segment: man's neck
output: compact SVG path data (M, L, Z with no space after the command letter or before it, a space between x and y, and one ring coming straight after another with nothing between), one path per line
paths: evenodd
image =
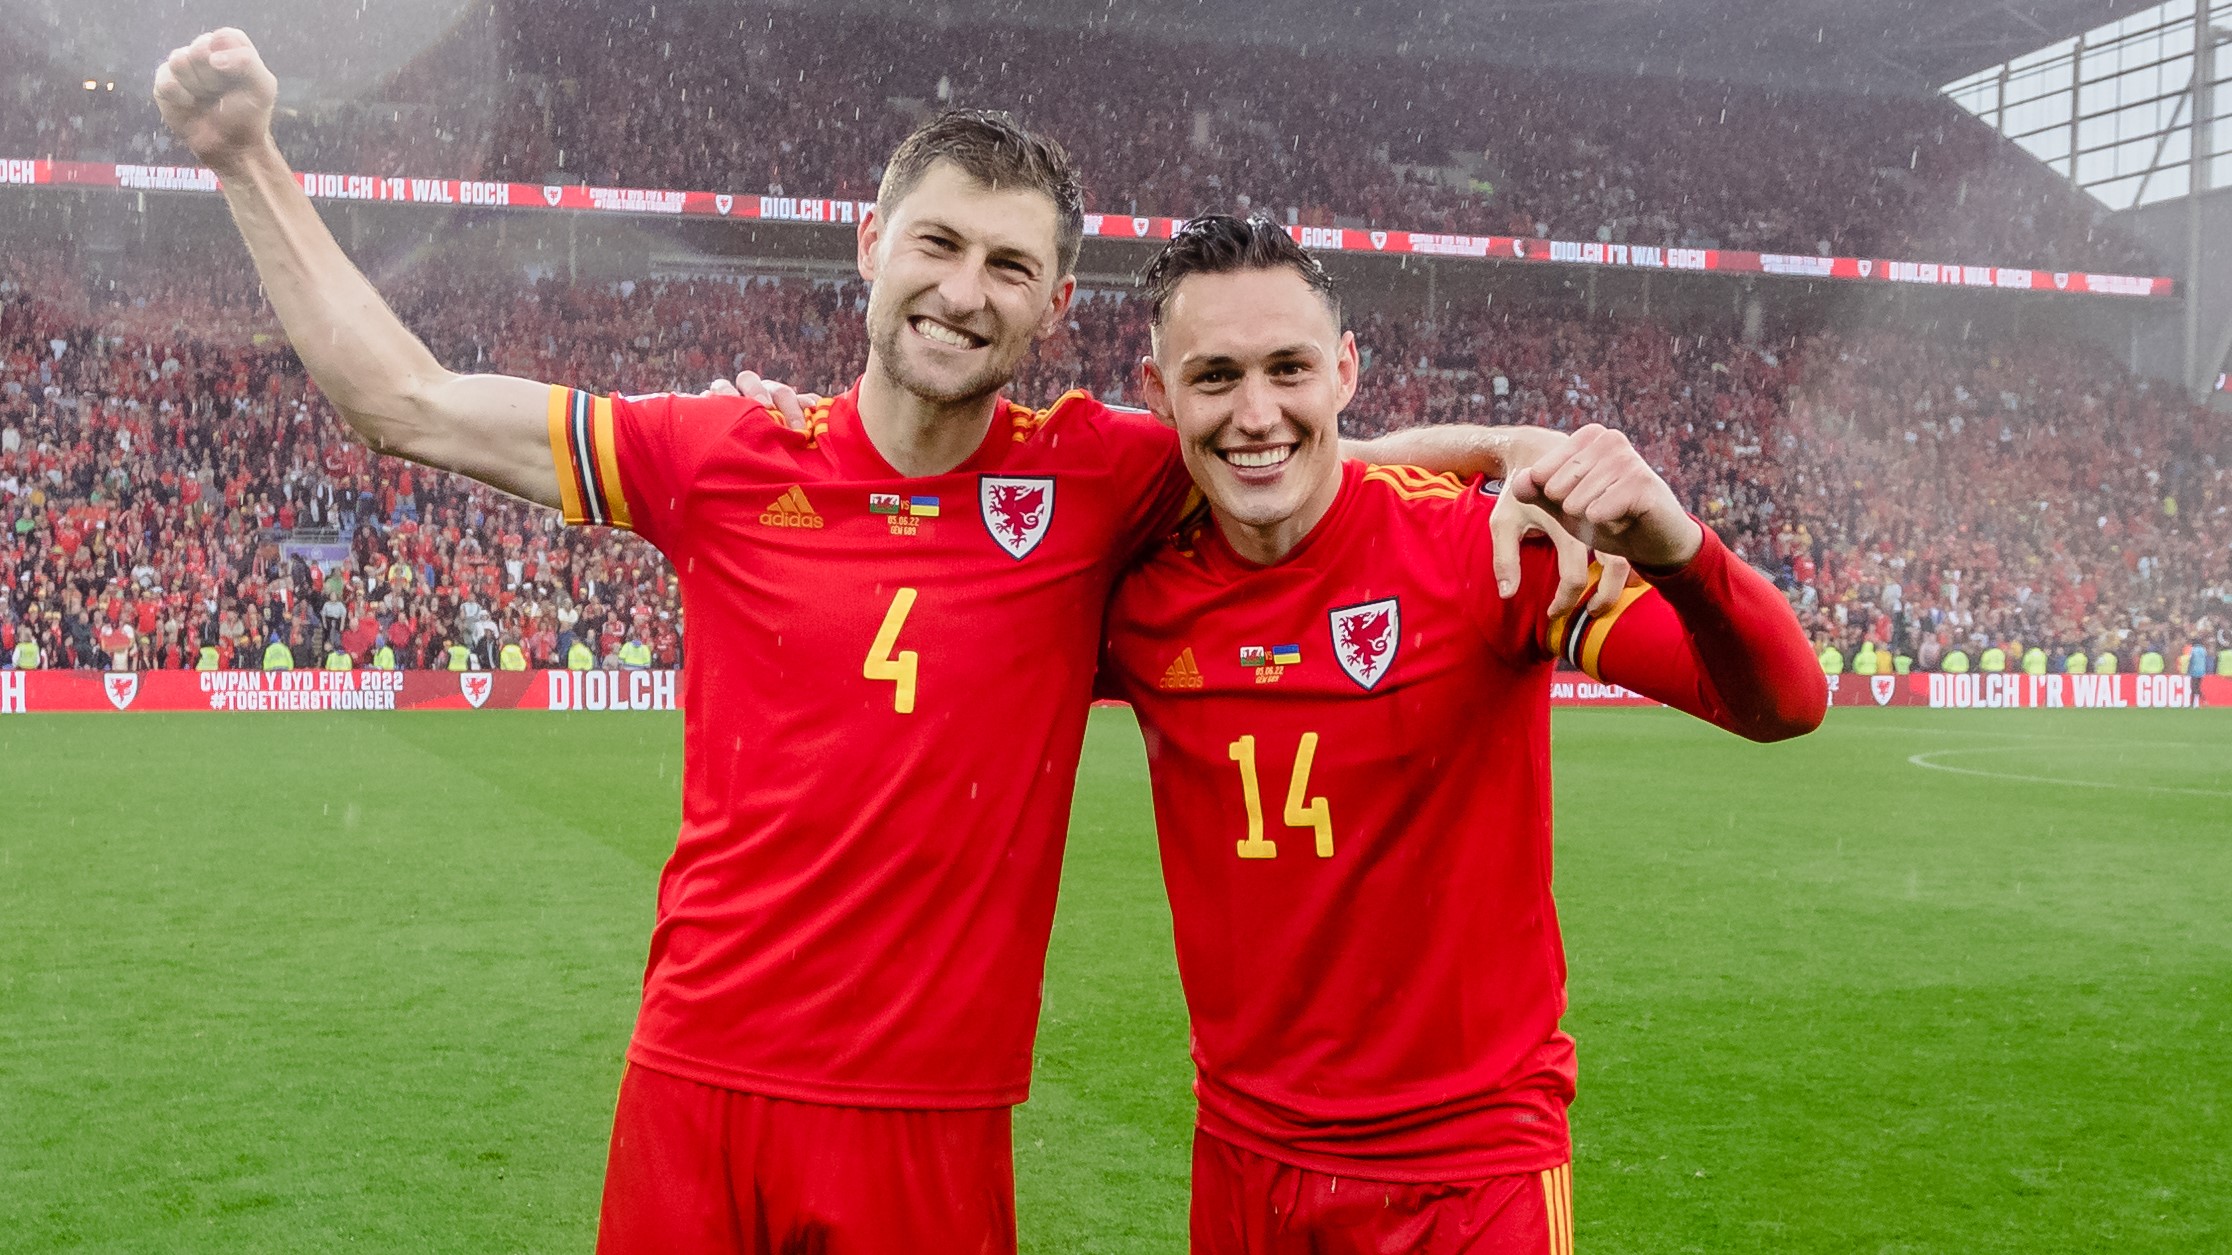
M1226 541L1241 558L1261 566L1275 565L1285 560L1325 517L1339 494L1341 475L1337 467L1294 514L1269 524L1253 525L1234 520L1212 504L1212 512Z
M865 433L880 455L901 475L912 478L944 474L965 462L983 444L996 408L996 394L949 404L926 400L896 384L871 356L860 386L857 407Z

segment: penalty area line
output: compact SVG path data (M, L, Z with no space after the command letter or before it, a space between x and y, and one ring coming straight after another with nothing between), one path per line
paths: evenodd
M2223 798L2232 798L2232 790L2219 790L2174 786L2165 786L2057 778L1946 765L1930 760L1947 755L2001 752L2024 747L1998 746L1948 749L1910 755L1906 761L1916 767L1954 774L2019 782L2163 794Z

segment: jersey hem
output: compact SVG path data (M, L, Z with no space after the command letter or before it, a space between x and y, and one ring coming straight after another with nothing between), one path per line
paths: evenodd
M1573 1159L1569 1133L1560 1137L1559 1146L1462 1160L1393 1157L1382 1159L1319 1154L1286 1146L1222 1122L1214 1129L1205 1112L1197 1112L1196 1132L1236 1148L1292 1167L1331 1176L1393 1184L1459 1184L1536 1173L1565 1165Z
M625 1054L629 1063L695 1083L777 1099L847 1107L910 1110L965 1110L1015 1107L1028 1099L1028 1086L973 1090L938 1090L823 1082L765 1074L731 1067L723 1067L633 1043Z

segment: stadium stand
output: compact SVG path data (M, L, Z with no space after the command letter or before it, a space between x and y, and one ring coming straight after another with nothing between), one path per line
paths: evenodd
M282 120L279 139L299 169L655 187L861 199L872 195L882 159L926 109L983 102L1012 108L1086 156L1090 206L1106 213L1181 215L1236 206L1266 209L1293 222L1812 254L1841 254L2149 274L2158 267L2085 197L1946 100L1811 94L1342 52L1338 61L1287 48L1201 48L1106 32L971 28L720 6L623 7L568 2L508 5L458 27L358 100L310 105ZM0 155L160 163L181 160L138 88L85 91L73 74L26 63L0 66L23 108L0 112Z
M1643 320L1510 308L1461 308L1438 325L1374 315L1357 328L1368 359L1354 432L1446 421L1618 425L1745 558L1776 576L1817 641L1853 657L1865 641L1933 668L1951 651L2093 655L2232 648L2232 445L2220 423L2092 350L2060 341L1972 344L1906 332L1807 333L1749 346L1734 332L1693 333ZM261 310L245 266L213 276L147 268L97 299L54 257L8 262L0 299L0 654L28 635L53 667L191 668L208 644L220 665L258 667L275 639L304 667L340 648L363 667L386 645L399 667L465 665L491 669L514 643L532 666L565 666L578 640L603 667L642 657L670 666L682 652L680 608L671 574L651 549L622 534L558 528L552 516L451 477L366 454L322 404ZM634 392L690 387L742 367L834 389L865 355L858 284L780 280L533 284L457 257L389 286L395 306L449 363ZM1107 293L1085 299L1017 379L1017 397L1042 404L1073 384L1119 400L1146 340L1137 307Z

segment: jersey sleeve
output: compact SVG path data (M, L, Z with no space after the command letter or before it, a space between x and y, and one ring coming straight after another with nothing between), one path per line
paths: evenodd
M1628 587L1611 609L1597 616L1586 612L1586 603L1550 621L1543 641L1563 661L1604 682L1620 685L1756 741L1773 741L1799 735L1817 728L1827 706L1826 682L1793 610L1769 580L1733 556L1708 526L1699 553L1680 571Z
M690 533L682 524L692 499L691 489L708 455L752 406L735 397L660 394L638 397L609 396L553 385L549 402L549 441L560 488L561 506L567 524L617 527L634 531L672 557L674 546Z

